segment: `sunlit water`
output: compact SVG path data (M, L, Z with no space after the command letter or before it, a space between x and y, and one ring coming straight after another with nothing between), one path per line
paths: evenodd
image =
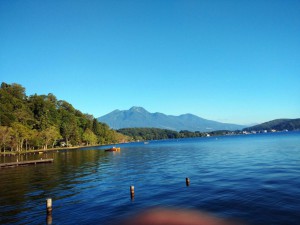
M142 143L126 144L121 145L121 152L104 152L102 147L82 149L27 156L27 159L38 158L54 158L54 163L14 168L0 169L0 224L45 224L46 220L45 199L50 196L53 200L53 224L105 224L136 213L144 209L158 206L172 208L194 209L208 212L221 217L238 219L249 224L278 224L287 225L300 224L300 132L286 132L286 133L217 137L175 140L167 141L154 141L147 144ZM130 185L135 185L135 199L131 201L129 189ZM1 161L15 161L13 157L2 157ZM190 177L190 186L186 188L185 177Z

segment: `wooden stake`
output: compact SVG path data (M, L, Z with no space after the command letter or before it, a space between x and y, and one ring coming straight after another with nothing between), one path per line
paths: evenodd
M190 184L190 179L188 178L186 178L186 186L189 186Z
M130 186L130 191L131 199L133 199L135 194L134 191L134 186Z
M46 199L46 204L47 214L51 214L52 212L52 200L53 199L50 198Z

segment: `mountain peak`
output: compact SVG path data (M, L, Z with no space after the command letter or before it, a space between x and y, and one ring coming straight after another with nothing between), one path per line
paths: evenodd
M133 112L146 113L144 112L148 113L149 112L142 107L136 106L134 106L130 108L129 111Z
M186 114L179 116L169 116L162 113L150 113L142 107L134 106L128 110L116 111L103 116L98 118L99 121L107 124L114 129L126 128L135 127L147 127L167 129L181 131L179 130L202 131L207 131L208 127L214 130L236 130L244 128L244 126L233 124L226 124L215 121L207 120L192 114Z

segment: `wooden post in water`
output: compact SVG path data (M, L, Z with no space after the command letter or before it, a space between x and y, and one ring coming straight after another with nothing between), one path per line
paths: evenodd
M47 198L46 201L46 206L47 214L52 214L52 199L51 198Z
M46 219L47 225L52 225L52 200L51 198L47 198L46 201L46 205L47 215Z
M186 186L189 186L190 184L190 179L188 178L186 178Z
M134 191L134 186L130 186L130 191L131 199L133 199L135 194Z

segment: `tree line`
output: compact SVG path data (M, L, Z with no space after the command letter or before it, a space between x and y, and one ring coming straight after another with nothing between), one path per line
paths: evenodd
M169 139L188 138L192 138L203 137L214 136L231 135L242 134L242 132L238 130L236 131L222 130L207 132L194 131L182 130L178 132L173 130L164 129L156 128L123 128L116 131L131 138L132 141L137 141L158 140Z
M152 128L123 128L116 131L124 135L129 136L131 137L133 141L157 140L168 139L186 138L199 137L207 136L207 133L203 133L198 131L194 132L185 130L183 130L179 132L171 130L166 129Z
M39 95L35 94L28 97L25 93L25 88L19 84L9 84L2 82L0 89L0 146L1 152L10 151L20 152L25 150L42 149L52 148L56 146L78 146L85 145L108 144L122 142L127 140L125 136L109 128L107 124L101 123L91 115L83 113L75 108L69 103L63 100L57 100L56 96L50 93L46 95Z

